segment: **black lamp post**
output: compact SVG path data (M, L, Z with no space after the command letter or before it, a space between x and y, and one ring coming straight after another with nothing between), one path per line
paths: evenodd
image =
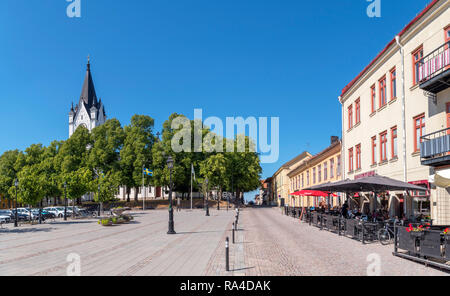
M220 210L220 198L221 200L220 191L219 194L217 196L217 210Z
M17 205L18 201L17 198L17 194L19 183L18 179L16 177L15 181L14 186L15 184L15 221L14 226L17 227L18 227L18 216Z
M205 181L206 189L206 199L205 197L206 203L206 216L210 216L209 211L209 206L208 201L209 203L209 196L208 183L209 181L207 177Z
M67 221L67 182L64 182L64 186L65 198L64 205L65 203L64 216L64 221Z
M172 180L172 172L174 165L174 161L172 157L170 155L167 160L167 165L169 169L170 173L169 184L169 219L168 230L167 234L176 234L175 230L174 229L173 210L172 203L172 191L173 187Z

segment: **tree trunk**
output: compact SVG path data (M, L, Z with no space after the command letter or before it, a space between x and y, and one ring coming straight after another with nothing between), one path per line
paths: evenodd
M135 188L134 197L135 202L137 203L138 201L138 188Z
M131 189L127 187L126 188L127 192L126 190L127 196L127 202L130 202L130 199Z

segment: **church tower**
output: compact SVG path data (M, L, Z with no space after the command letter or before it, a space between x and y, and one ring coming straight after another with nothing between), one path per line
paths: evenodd
M79 103L74 107L72 102L72 105L69 114L69 138L79 126L84 126L90 131L96 127L105 123L106 119L106 115L104 106L101 100L102 99L98 100L96 94L90 68L90 62L88 57L87 68L85 78L80 97Z

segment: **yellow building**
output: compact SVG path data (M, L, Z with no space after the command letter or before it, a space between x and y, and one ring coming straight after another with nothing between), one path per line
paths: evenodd
M1 195L0 196L0 209L7 209L9 207L8 204L8 200Z
M282 206L284 201L285 205L289 198L289 193L290 183L288 173L312 157L311 153L304 152L293 159L282 165L275 173L272 177L272 181L273 199L277 201L278 206Z
M301 164L287 174L289 181L289 192L292 193L315 185L342 180L342 173L341 142L338 137L333 136L331 139L331 145L321 152ZM290 195L288 202L289 207L309 207L318 206L322 198L311 197L307 197ZM338 196L333 198L330 200L331 206L335 206L340 205L341 201Z

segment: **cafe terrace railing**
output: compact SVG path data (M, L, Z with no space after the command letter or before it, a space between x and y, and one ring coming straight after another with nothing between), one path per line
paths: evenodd
M446 264L450 259L450 233L445 234L440 230L426 230L418 232L412 231L408 231L407 227L396 225L394 227L394 255L448 270L450 270L450 265ZM303 221L322 230L326 230L337 233L340 236L345 236L362 242L362 244L378 240L378 231L384 226L383 222L367 222L355 219L346 219L339 215L332 215L314 211L306 210L301 216ZM302 209L300 208L291 208L286 210L286 214L293 213L290 215L299 219ZM417 228L422 224L416 223L413 226ZM297 209L300 215L295 215Z
M394 255L419 262L429 265L448 270L450 270L450 265L445 263L450 261L450 233L446 234L439 230L410 231L407 227L399 226L395 226ZM404 252L400 252L401 249Z
M311 211L307 211L303 218L305 222L322 230L327 230L336 233L341 236L341 235L361 241L364 244L368 242L373 242L378 240L378 232L383 226L383 222L373 223L360 220L343 218L339 215L334 215Z

